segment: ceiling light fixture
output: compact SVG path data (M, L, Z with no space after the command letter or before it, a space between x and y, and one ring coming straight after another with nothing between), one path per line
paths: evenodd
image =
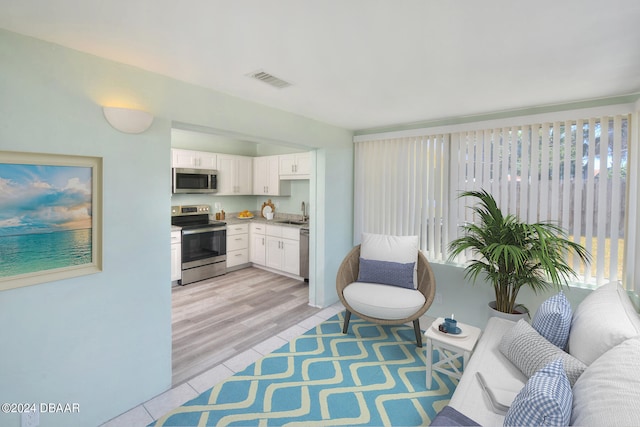
M137 134L146 131L151 125L154 119L154 116L145 111L127 108L111 107L103 107L103 112L106 119L113 128L125 133Z

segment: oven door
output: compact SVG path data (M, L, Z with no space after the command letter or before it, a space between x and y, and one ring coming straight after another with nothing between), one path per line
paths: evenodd
M199 227L183 229L182 234L182 270L218 262L226 261L226 226L203 226Z

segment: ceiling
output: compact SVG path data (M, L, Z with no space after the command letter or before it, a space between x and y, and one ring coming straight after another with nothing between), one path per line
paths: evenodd
M359 130L631 94L640 92L640 0L541 0L534 2L506 0L465 1L407 0L101 0L0 0L0 28L48 41L351 130ZM293 84L280 90L246 76L260 69Z

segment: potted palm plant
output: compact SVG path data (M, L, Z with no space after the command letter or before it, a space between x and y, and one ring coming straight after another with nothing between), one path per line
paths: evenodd
M471 208L479 216L479 222L461 226L465 234L450 243L450 260L467 250L471 251L474 257L465 268L465 277L474 283L481 274L491 283L495 292L495 310L504 313L518 313L517 309L522 307L515 302L521 287L529 286L535 293L554 288L560 290L576 273L567 262L567 254L574 252L585 265L590 259L590 255L583 246L567 239L567 233L559 226L549 222L529 224L522 222L514 215L503 215L492 195L485 191L464 191L459 197L472 197L478 199L478 204Z

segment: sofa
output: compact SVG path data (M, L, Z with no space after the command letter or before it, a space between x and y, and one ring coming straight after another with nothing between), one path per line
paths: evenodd
M524 320L515 322L495 317L490 318L449 403L432 422L433 426L452 425L568 425L591 426L640 426L640 318L624 289L618 283L609 283L593 291L573 310L563 294L559 293L543 303L533 317L530 324Z

